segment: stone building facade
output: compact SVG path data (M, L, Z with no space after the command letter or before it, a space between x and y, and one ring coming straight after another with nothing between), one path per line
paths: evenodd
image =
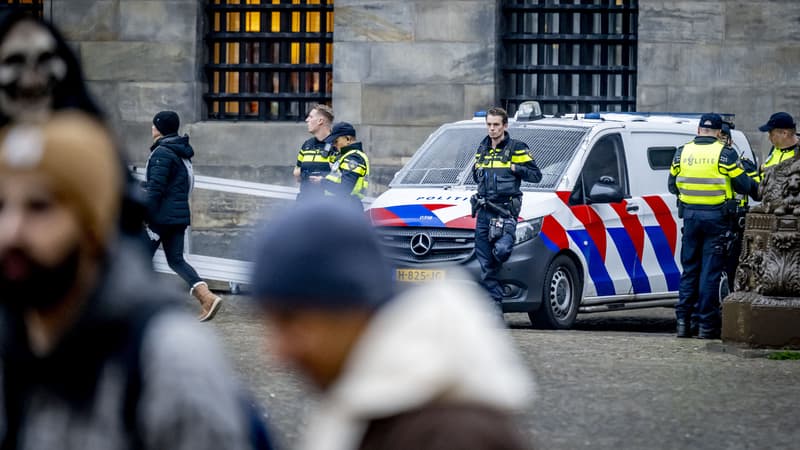
M501 50L498 30L501 0L335 0L332 101L338 120L352 121L371 156L374 167L373 194L386 187L393 174L439 124L466 118L498 101L500 86L497 53ZM308 137L304 122L238 122L205 120L203 94L208 87L202 70L208 56L204 38L208 26L204 0L44 0L44 15L58 25L80 55L90 87L108 113L133 162L142 165L148 155L150 119L160 109L175 109L182 117L182 131L188 133L197 151L194 168L200 174L291 186L291 170L299 144ZM794 38L800 16L800 2L793 0L639 0L638 5L638 55L636 105L639 111L718 111L736 114L738 127L747 133L754 148L765 151L769 143L756 129L773 112L781 109L800 117L800 41ZM195 191L194 250L199 253L239 257L236 241L255 225L257 217L279 203L229 194Z

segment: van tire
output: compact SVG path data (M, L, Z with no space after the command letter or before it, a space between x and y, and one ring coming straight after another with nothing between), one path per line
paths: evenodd
M545 282L542 288L542 304L538 310L529 313L530 320L535 328L557 329L569 329L574 325L583 291L582 281L579 276L575 265L570 257L563 255L559 255L551 263L544 278Z

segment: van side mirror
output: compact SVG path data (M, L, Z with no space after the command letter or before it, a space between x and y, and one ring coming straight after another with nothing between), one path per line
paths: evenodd
M604 176L592 186L589 195L590 202L595 204L600 203L616 203L620 202L625 198L621 188L615 179L609 176Z

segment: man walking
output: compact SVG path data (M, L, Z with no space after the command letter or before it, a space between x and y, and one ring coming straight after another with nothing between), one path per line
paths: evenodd
M108 131L88 116L75 112L57 112L43 125L7 128L0 132L0 342L0 449L70 449L74 450L155 449L250 449L256 422L216 339L180 309L180 300L169 287L155 280L138 245L117 234L124 174Z
M201 311L198 317L200 321L211 320L221 306L221 298L210 291L206 282L202 280L192 266L187 263L183 257L185 232L191 221L189 198L193 185L193 174L191 162L194 152L190 145L188 136L178 136L179 120L177 113L170 111L161 111L154 116L151 129L153 140L150 156L147 163L145 187L148 213L148 234L151 256L155 254L158 247L162 244L169 267L185 281L190 288L190 292L200 303Z
M504 109L496 107L488 110L486 120L488 135L479 145L472 170L473 178L477 185L478 193L472 197L473 217L477 214L475 241L476 255L482 268L481 283L489 293L499 309L502 311L503 288L497 276L502 264L510 258L514 244L517 221L521 206L522 194L520 188L522 180L537 183L543 178L527 145L524 142L510 138L508 131L508 114Z
M757 184L745 173L736 151L718 140L723 121L718 114L703 114L700 120L696 138L678 149L672 163L668 180L668 190L678 196L683 209L683 230L681 256L682 271L679 290L679 300L676 306L677 337L690 337L696 333L703 339L717 339L720 335L720 292L728 287L722 276L733 235L732 230L737 204L734 192L746 195L757 196Z
M329 106L322 104L316 104L306 116L307 130L313 136L303 143L298 154L297 163L293 173L296 181L300 183L300 191L297 196L297 200L321 193L319 184L310 182L309 177L325 177L331 170L330 164L335 160L335 149L324 141L330 134L334 116L333 111Z
M311 418L300 448L309 450L412 449L511 450L529 448L516 429L511 413L527 405L532 383L505 330L501 327L477 288L461 283L430 284L395 293L390 265L382 256L378 237L365 216L352 211L337 198L320 198L297 207L271 223L258 242L252 277L253 295L263 311L272 349L281 360L290 363L322 391L321 402Z

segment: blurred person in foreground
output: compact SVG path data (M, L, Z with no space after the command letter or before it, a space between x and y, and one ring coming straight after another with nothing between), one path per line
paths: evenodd
M322 394L321 402L313 415L300 449L520 449L529 447L515 426L513 413L528 404L533 385L507 334L480 290L470 284L440 283L419 286L395 293L390 266L381 254L376 236L366 218L347 200L318 199L302 205L272 223L260 235L253 272L253 295L262 309L274 352L280 359L295 366Z
M0 341L0 449L235 449L254 448L255 434L268 443L265 429L255 420L258 416L236 382L215 338L179 307L180 299L171 289L153 279L143 253L117 231L124 175L108 131L93 118L74 112L58 112L41 125L16 125L0 130Z
M89 94L78 58L56 28L51 24L21 10L0 11L0 127L13 123L41 124L57 111L70 109L79 110L100 121L105 121L104 114ZM142 232L145 209L143 196L137 180L126 171L125 187L120 220L122 233L138 237ZM120 158L120 166L126 166L126 162Z

